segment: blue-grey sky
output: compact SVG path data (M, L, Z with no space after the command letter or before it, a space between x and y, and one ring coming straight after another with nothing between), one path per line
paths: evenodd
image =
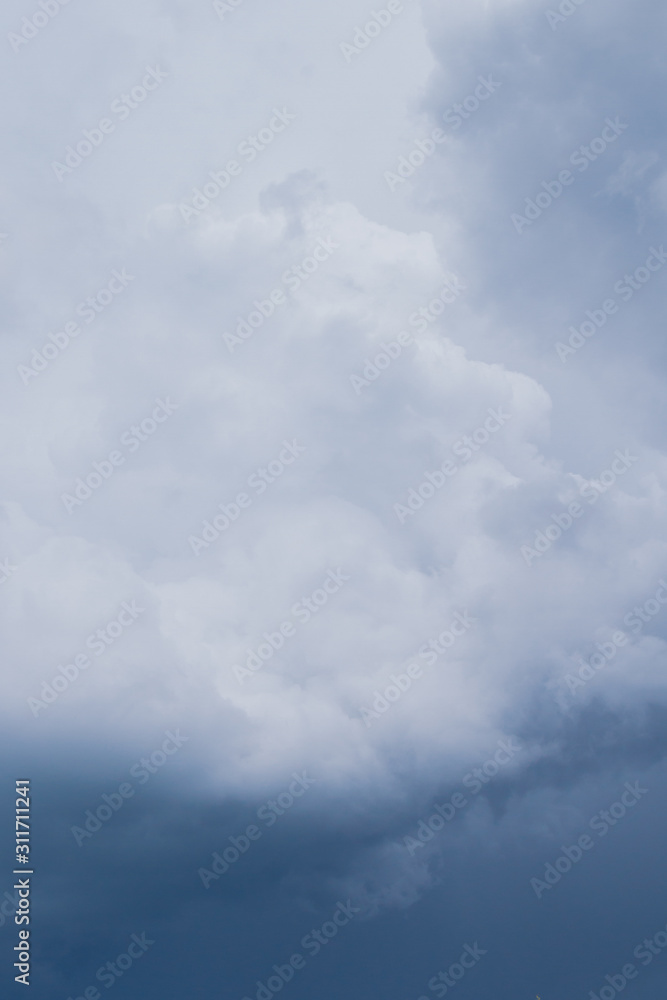
M664 990L667 950L663 846L666 739L667 477L663 316L667 264L663 8L656 0L488 0L313 4L298 0L147 0L143 4L9 0L0 16L4 123L1 201L3 499L0 511L0 609L6 653L2 685L3 812L10 835L0 875L0 958L9 996L25 988L13 982L13 790L16 777L32 779L31 991L36 1000L163 1000L369 1000L414 1000L453 995L460 1000L655 1000Z

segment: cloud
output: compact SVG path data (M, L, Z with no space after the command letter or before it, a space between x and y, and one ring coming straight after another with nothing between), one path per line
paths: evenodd
M44 854L45 945L40 967L50 993L83 990L98 966L144 928L162 942L127 982L129 991L185 988L186 963L172 966L176 939L198 956L196 989L215 996L221 933L227 942L229 989L243 996L345 897L358 901L364 917L328 953L289 989L336 995L415 995L477 935L502 955L538 955L510 977L497 956L479 965L477 984L547 994L538 973L562 991L597 984L608 954L661 926L650 873L657 862L666 689L660 666L667 636L657 591L664 576L665 488L660 273L642 269L661 246L662 144L655 128L663 71L652 53L663 12L645 3L650 32L623 4L582 4L552 31L545 9L520 2L410 5L348 64L339 48L371 14L350 3L316 13L295 0L279 9L243 2L221 19L212 4L196 9L174 0L135 10L124 3L96 14L68 5L17 53L8 74L19 97L6 108L10 149L2 220L6 334L2 346L5 496L0 519L0 611L9 662L2 679L4 742L12 765L31 763L55 838ZM635 779L656 792L535 910L529 880ZM81 848L70 829L176 727L191 737L186 751ZM196 874L303 770L318 782L207 894ZM511 766L491 777L451 824L411 853L404 842L512 737L524 747ZM619 924L582 953L577 936L632 893L621 862L630 852L637 892ZM547 944L560 933L573 968L551 968ZM89 153L75 148L105 116L115 125ZM165 79L140 102L131 95L153 66ZM52 167L70 145L81 162L58 180ZM385 178L405 157L412 170L392 192ZM9 32L22 21L18 8L4 15Z

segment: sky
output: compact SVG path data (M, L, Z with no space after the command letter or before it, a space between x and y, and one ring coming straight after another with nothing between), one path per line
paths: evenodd
M664 7L655 0L503 0L355 2L130 0L9 0L2 9L3 163L0 209L2 497L0 508L0 615L6 648L1 683L4 862L0 887L0 952L6 996L23 995L14 975L20 928L29 931L31 996L37 1000L311 1000L421 1000L452 995L464 1000L653 1000L664 991L667 949L663 838L667 776L667 445L665 438L664 282L667 274ZM30 924L17 925L13 845L15 781L30 780Z

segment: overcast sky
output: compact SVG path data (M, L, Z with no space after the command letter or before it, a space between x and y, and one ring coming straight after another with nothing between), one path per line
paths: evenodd
M8 1L2 9L3 171L1 197L3 499L0 509L0 615L5 636L1 744L11 851L14 779L32 779L32 997L38 1000L114 997L127 1000L417 1000L454 994L458 1000L656 1000L667 972L664 840L667 737L667 479L664 290L667 275L664 8L657 0L487 0L314 4L301 0ZM13 856L5 850L0 932L3 978L14 996Z

